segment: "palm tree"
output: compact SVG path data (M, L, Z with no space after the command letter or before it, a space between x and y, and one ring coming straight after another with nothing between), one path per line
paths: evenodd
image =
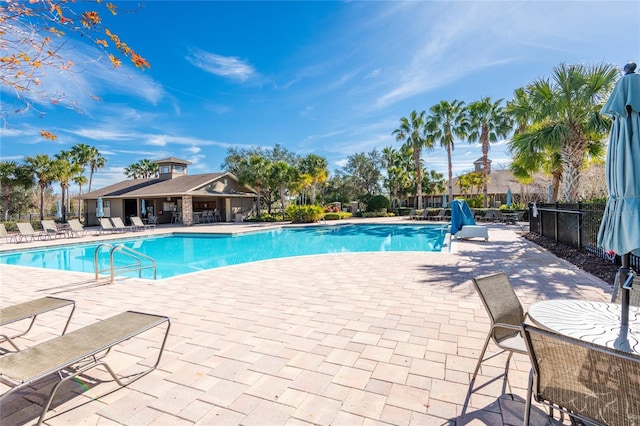
M82 212L82 206L81 202L82 194L82 185L88 182L84 175L86 168L90 163L92 155L92 147L85 144L80 143L72 146L70 150L70 154L72 161L80 167L81 171L79 176L74 177L73 181L79 185L78 206L79 209L78 212L80 216Z
M466 138L469 125L467 117L467 113L463 101L453 100L451 103L444 100L430 108L430 115L427 119L427 129L429 133L429 137L439 142L441 146L445 148L447 152L448 166L448 186L449 204L453 199L453 182L452 159L452 152L454 149L454 137L461 138Z
M67 205L69 197L69 189L70 183L75 177L79 175L81 171L81 167L72 161L70 151L61 151L60 153L55 155L55 159L52 164L52 168L54 172L55 178L60 183L61 191L62 222L66 222L66 217L68 212Z
M54 161L52 158L45 154L37 154L39 155L26 157L25 162L32 170L40 190L40 220L44 220L44 193L46 188L50 186L52 182L56 180L56 171L53 165Z
M471 131L469 135L470 142L474 142L479 141L482 147L483 169L483 176L484 180L483 187L484 207L488 207L488 154L491 142L495 142L500 138L506 137L511 127L511 120L505 110L501 105L502 98L493 103L489 97L486 97L469 105L468 109Z
M326 158L313 154L309 154L300 161L300 169L303 174L307 174L311 177L310 194L310 204L315 204L318 185L323 183L327 180L329 172Z
M92 182L92 178L96 171L100 169L106 167L107 159L101 155L97 148L91 146L91 151L89 163L90 173L88 185L88 192L91 192Z
M552 77L536 80L528 86L536 108L535 121L537 125L532 131L542 135L547 139L547 143L558 146L563 172L563 183L562 198L568 202L575 202L578 198L578 188L581 170L587 155L591 152L602 151L601 147L610 123L599 114L602 104L612 89L619 75L615 67L603 64L591 66L581 64L571 65L561 64L553 69Z
M242 160L238 178L242 184L248 184L254 187L257 191L257 217L261 218L261 189L268 176L269 163L267 161L262 155L250 155L249 157Z
M407 149L409 149L413 156L416 184L417 208L422 210L422 168L421 153L423 148L431 149L433 146L425 135L425 110L419 113L414 110L411 113L409 118L403 117L400 120L400 126L392 132L398 141L404 141Z
M130 165L126 167L125 167L123 171L127 178L138 179L142 177L142 173L141 168L139 163L134 163Z
M291 187L292 183L296 178L297 170L285 161L276 161L271 166L269 170L269 177L270 185L278 188L279 197L281 202L281 209L283 220L285 219L286 203L286 194L287 188Z
M143 159L138 162L140 169L142 178L146 178L157 177L158 172L159 168L158 164L148 159Z

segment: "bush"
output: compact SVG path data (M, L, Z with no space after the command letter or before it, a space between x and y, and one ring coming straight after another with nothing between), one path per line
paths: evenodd
M325 213L324 218L326 220L339 220L346 219L352 217L352 214L348 212L332 212L330 213Z
M319 206L313 205L307 205L301 206L291 205L286 208L286 218L294 223L312 223L316 222L322 218L324 214L323 208Z
M375 195L369 199L367 203L367 207L366 212L379 212L384 210L386 212L390 207L390 201L386 196L382 195Z
M392 217L396 215L392 213L387 213L387 211L385 210L380 210L378 211L371 211L363 212L361 216L361 217L365 218L380 217Z

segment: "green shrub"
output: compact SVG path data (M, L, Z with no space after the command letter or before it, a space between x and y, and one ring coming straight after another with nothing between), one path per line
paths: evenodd
M323 208L319 206L313 205L307 205L301 206L291 205L286 208L286 217L291 221L295 223L312 223L316 222L322 218L325 213Z
M391 217L396 216L392 213L389 213L388 214L386 210L381 210L377 211L367 211L362 213L361 217L365 218L380 217Z
M367 203L367 207L366 212L378 212L383 210L386 212L390 207L390 201L386 196L382 195L375 195L369 199Z

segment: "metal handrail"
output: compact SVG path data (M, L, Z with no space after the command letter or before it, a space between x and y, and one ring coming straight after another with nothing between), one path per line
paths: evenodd
M138 271L139 278L141 278L142 269L153 268L153 279L156 280L157 266L156 261L151 257L132 249L122 245L113 245L106 243L102 243L94 250L94 258L95 280L99 281L99 273L110 271L110 283L114 283L115 273L118 272L123 272ZM98 266L98 253L102 247L110 248L110 265L109 269L100 270ZM116 251L121 253L126 256L135 259L137 263L115 267L114 262L114 256ZM142 265L142 258L150 261L152 265Z

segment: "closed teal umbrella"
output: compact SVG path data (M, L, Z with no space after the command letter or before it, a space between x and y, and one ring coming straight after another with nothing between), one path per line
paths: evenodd
M56 210L55 217L59 219L63 217L62 216L60 200L57 200L56 203Z
M446 194L443 193L442 198L442 207L445 208L447 207L447 198Z
M97 201L96 214L97 217L100 218L104 217L104 210L103 201L101 197L98 197Z
M506 205L507 209L510 209L512 204L512 193L510 189L510 188L507 189L506 198Z
M626 282L629 275L630 252L640 256L640 74L635 73L635 64L628 64L625 68L626 74L619 80L610 97L600 112L609 116L613 119L606 161L606 178L609 195L598 236L598 243L605 251L612 251L622 256L623 262L619 275L621 285ZM623 311L622 321L624 326L628 324L628 290L622 287L623 295L622 299ZM640 291L639 287L633 291Z

